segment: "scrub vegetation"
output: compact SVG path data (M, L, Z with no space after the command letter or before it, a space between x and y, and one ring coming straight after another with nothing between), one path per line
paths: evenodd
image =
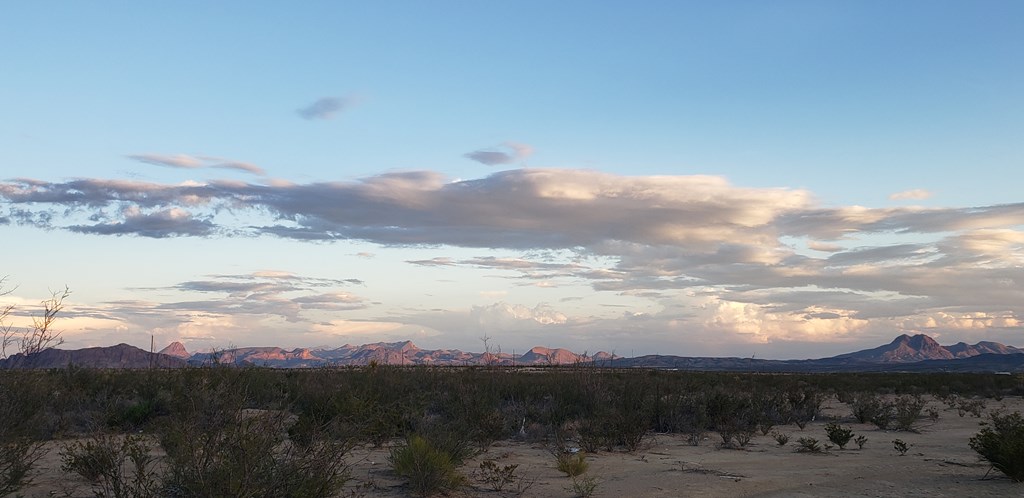
M586 452L636 452L654 433L718 434L722 449L741 450L755 437L771 433L780 445L790 437L771 428L806 424L819 417L827 399L851 399L849 421L870 421L883 428L911 430L922 420L920 399L923 394L958 400L1022 394L1021 380L1015 377L977 374L750 374L609 369L590 366L523 368L480 367L476 368L372 366L335 369L281 370L219 366L170 370L98 370L71 368L43 371L0 370L0 495L16 492L32 479L32 467L45 440L62 440L64 470L99 496L337 496L352 477L344 458L356 444L389 447L392 471L406 480L409 493L421 495L449 492L480 482L493 489L513 488L520 475L514 467L484 466L475 474L463 464L498 440L513 439L546 443L553 451L552 467L563 471L582 495L594 481L586 478ZM1000 415L970 443L999 470L1017 473L1018 419ZM842 449L854 436L849 427L828 424L828 439ZM817 453L825 450L809 432L799 440L798 451ZM151 449L163 449L157 465Z

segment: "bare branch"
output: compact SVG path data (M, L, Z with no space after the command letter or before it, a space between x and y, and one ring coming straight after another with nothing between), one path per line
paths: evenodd
M15 306L13 304L0 307L0 360L7 358L7 347L15 342L15 333L11 324L7 322L7 318L13 310ZM7 278L7 276L0 278L0 296L4 296L10 294L15 289L2 290L3 285Z
M51 298L40 302L44 312L41 317L33 317L33 328L22 337L20 347L21 353L27 356L61 345L64 341L61 336L62 332L53 330L52 326L58 314L64 307L63 301L71 294L69 289L66 285L64 291L54 291Z

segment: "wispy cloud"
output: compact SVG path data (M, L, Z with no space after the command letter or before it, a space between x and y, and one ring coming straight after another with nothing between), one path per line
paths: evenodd
M172 289L190 294L211 297L184 301L171 301L157 305L156 309L194 312L217 315L240 314L281 317L292 322L304 321L303 313L313 311L337 312L364 309L367 305L364 299L352 293L337 288L363 283L356 279L340 280L298 276L289 273L271 272L257 272L252 274L234 275L211 275L207 279L187 281L177 284ZM326 293L323 288L330 288Z
M466 154L463 156L474 161L490 166L509 164L524 160L530 156L534 151L532 147L526 144L511 142L506 142L501 145L496 147L481 149Z
M253 164L249 163L208 156L194 156L182 154L171 155L153 154L133 154L125 157L141 162L154 165L177 168L188 169L213 168L238 170L262 176L266 174L264 169Z
M347 97L339 97L327 96L319 99L305 107L296 111L298 115L307 120L326 119L330 119L339 113L350 107L353 103L352 99Z
M932 196L932 192L922 189L914 189L905 191L894 193L889 196L889 200L924 200L929 198Z

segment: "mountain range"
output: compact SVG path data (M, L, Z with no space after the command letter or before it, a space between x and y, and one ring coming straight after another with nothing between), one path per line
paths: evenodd
M284 368L302 368L365 365L419 365L464 366L480 365L511 366L586 365L621 368L651 368L714 371L803 372L884 371L957 371L1024 372L1024 349L986 341L971 345L962 342L944 347L927 335L901 335L886 345L826 358L802 360L771 360L729 357L687 357L664 355L650 355L625 358L602 352L591 355L575 353L569 350L535 347L520 355L487 352L477 353L445 349L432 350L420 349L410 341L329 347L285 349L278 347L250 347L226 349L213 352L189 353L181 343L174 342L155 354L126 344L72 350L50 349L30 355L17 354L0 361L0 368L62 368L71 365L90 368L177 368L191 366L227 365Z

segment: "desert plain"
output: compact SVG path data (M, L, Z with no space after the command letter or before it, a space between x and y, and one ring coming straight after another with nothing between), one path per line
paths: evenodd
M924 412L935 411L939 418L921 418L911 431L882 430L870 424L858 424L851 416L850 407L833 397L825 401L821 415L801 428L794 424L775 427L772 432L790 435L788 443L780 446L773 435L757 434L743 447L722 447L721 437L708 431L695 446L684 435L649 433L637 451L602 451L584 454L589 468L582 478L592 478L594 497L893 497L991 497L1024 496L1024 484L1016 483L993 469L968 446L969 439L978 432L991 411L1024 411L1024 400L1017 396L987 400L981 417L958 411L930 395ZM467 485L449 496L491 496L558 497L576 496L572 479L557 470L548 443L511 439L498 441L458 469L467 479ZM378 447L367 444L352 449L346 457L352 479L339 496L410 497L405 481L394 473L388 464L389 444ZM60 447L67 441L49 441L45 455L37 464L35 482L21 492L26 497L37 498L58 496L77 497L94 496L90 485L61 471ZM479 480L480 463L490 459L500 466L516 465L515 479L498 492ZM830 445L823 427L832 419L868 439L861 449L851 441L844 450ZM800 438L816 438L824 447L820 453L798 452ZM902 440L910 447L902 456L894 447L893 440Z

